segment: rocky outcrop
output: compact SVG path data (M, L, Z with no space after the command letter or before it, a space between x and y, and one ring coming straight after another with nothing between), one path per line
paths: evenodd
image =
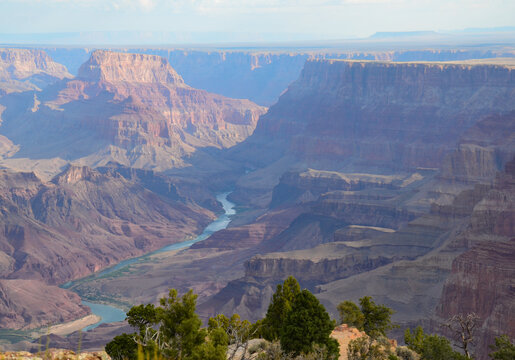
M191 156L196 150L208 147L223 148L232 146L243 140L253 132L258 118L266 110L247 100L236 100L188 87L166 60L157 56L96 51L81 68L77 78L60 83L50 91L39 94L33 99L14 97L4 100L7 108L0 132L20 146L18 157L59 157L67 160L82 159L81 163L98 166L113 160L127 166L162 170L185 165L184 159ZM23 106L30 106L32 111L23 111ZM36 125L41 131L34 131ZM17 107L16 111L8 111ZM194 154L198 158L203 156Z
M403 251L399 248L388 246L372 248L368 247L353 248L341 243L332 243L306 250L300 250L287 253L273 253L262 256L258 255L254 257L245 264L245 276L261 279L267 282L279 282L291 275L306 285L318 284L332 281L358 273L368 271L391 262L403 256L396 256Z
M315 200L321 195L331 191L338 190L350 192L368 189L374 189L378 190L382 189L397 190L423 178L423 176L417 173L411 175L399 174L392 175L343 173L335 171L327 171L311 169L304 171L290 171L283 174L277 186L275 186L272 194L271 207L299 202L306 202Z
M14 92L30 90L37 90L59 80L71 77L64 65L55 62L49 57L45 51L32 49L6 49L4 48L0 50L0 95Z
M73 359L82 360L110 360L110 358L105 351L91 352L85 352L80 350L76 353L73 351L69 350L50 348L52 349L34 349L34 353L23 351L9 351L0 353L3 359L16 360L44 360L42 359L55 360Z
M80 67L77 78L92 82L101 82L103 81L111 83L121 82L146 83L155 83L172 84L178 86L183 86L184 82L177 72L170 66L166 59L156 56L137 54L131 54L103 51L96 51L91 54L90 59Z

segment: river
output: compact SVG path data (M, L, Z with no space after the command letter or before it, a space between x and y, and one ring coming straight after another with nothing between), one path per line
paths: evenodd
M195 243L205 240L215 232L227 228L231 220L231 216L236 214L234 203L230 202L227 198L230 192L217 194L216 199L223 205L224 213L214 221L207 226L201 234L194 239L166 246L153 252L146 254L142 256L125 260L111 267L105 269L95 274L94 277L99 277L113 272L135 263L139 262L146 261L148 256L169 251L177 250L189 247ZM88 331L98 326L103 323L110 323L124 320L126 315L124 311L118 308L109 305L93 303L88 301L83 300L82 304L90 307L93 314L102 317L100 321L83 329L83 331ZM73 286L74 282L69 282L61 286L64 288L69 288Z

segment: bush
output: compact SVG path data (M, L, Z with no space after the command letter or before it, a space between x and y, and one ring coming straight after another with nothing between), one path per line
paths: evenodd
M373 338L378 338L381 336L386 336L387 331L398 326L392 324L391 317L394 313L393 310L383 305L376 305L370 296L366 296L359 299L360 307L350 301L344 301L337 306L340 316L341 322L357 328Z
M512 343L507 335L503 335L495 339L495 344L489 347L494 351L488 355L495 360L511 360L515 359L515 345Z
M136 360L138 347L137 343L134 341L133 336L125 333L117 336L110 342L105 346L106 353L110 356L112 360Z
M435 334L429 335L424 333L423 329L419 325L412 335L410 329L405 330L405 342L408 347L421 355L421 360L457 360L466 359L465 356L453 350L449 340L446 338Z
M137 358L137 351L140 347L144 355L149 358L167 358L177 360L226 360L226 356L228 340L227 334L221 329L214 329L210 331L201 328L201 320L195 312L197 296L191 290L180 298L175 289L171 289L168 297L161 298L159 308L151 304L134 306L127 314L127 319L130 325L137 329L138 333L121 335L116 337L106 345L106 352L115 360L127 359L132 360Z

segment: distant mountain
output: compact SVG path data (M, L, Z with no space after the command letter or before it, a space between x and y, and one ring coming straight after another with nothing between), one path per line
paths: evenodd
M72 77L63 65L55 62L49 57L45 51L28 49L18 49L14 48L4 49L0 48L0 96L13 92L18 92L30 90L37 90L57 81L66 78Z
M390 39L394 38L415 37L431 37L439 36L443 35L435 31L406 31L404 32L376 32L368 38L373 39Z

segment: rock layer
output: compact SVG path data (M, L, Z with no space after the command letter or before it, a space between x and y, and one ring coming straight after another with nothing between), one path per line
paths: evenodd
M466 130L487 115L508 112L514 109L515 87L515 76L511 66L410 63L389 63L321 60L307 62L299 78L261 120L253 136L242 146L235 149L236 154L249 158L252 151L266 143L271 151L263 157L268 163L277 158L277 152L295 157L310 164L335 167L337 163L363 167L375 166L392 170L411 169L418 167L439 168L446 153L454 149L457 141ZM263 163L261 156L257 164Z
M479 352L478 357L487 359L488 345L493 343L496 336L506 334L512 338L515 337L515 322L511 315L515 310L515 294L513 286L515 275L515 197L515 158L506 165L506 171L498 176L493 187L474 208L469 227L463 236L463 242L472 248L453 260L451 273L444 286L438 309L438 315L444 319L460 314L476 313L479 317L481 326L478 336L479 341L477 345Z
M221 148L230 147L243 140L253 132L258 118L266 110L246 100L235 100L188 87L166 60L157 56L96 51L80 69L78 77L61 83L39 94L14 97L4 100L7 108L2 117L4 121L0 132L21 147L16 157L45 158L59 157L68 160L76 160L80 158L82 163L97 166L113 160L126 165L162 170L184 165L184 158L191 156L196 150L208 147ZM24 107L30 107L32 111L24 111ZM36 125L41 131L34 132Z
M156 55L166 58L191 86L233 98L244 98L265 106L273 105L289 84L297 79L306 60L319 59L342 59L396 61L461 61L469 59L515 58L515 51L507 47L492 50L478 48L472 49L418 49L353 51L343 50L316 50L296 49L280 51L272 50L241 51L218 49L199 50L158 48L132 48L123 51ZM92 50L79 48L47 48L46 51L57 61L66 65L71 73L76 74L79 68L87 59ZM118 47L115 51L121 51Z

